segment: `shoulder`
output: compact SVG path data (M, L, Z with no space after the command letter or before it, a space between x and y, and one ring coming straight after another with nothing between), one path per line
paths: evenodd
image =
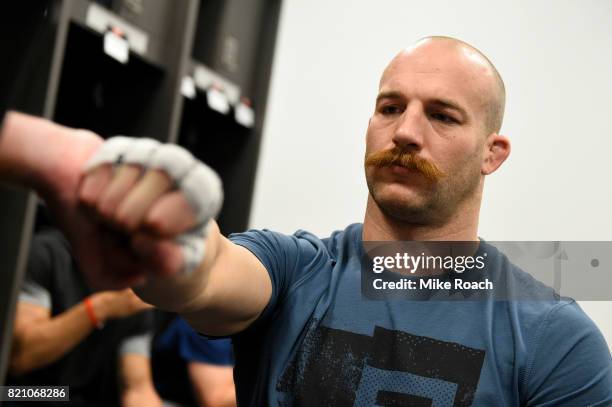
M497 299L514 302L520 306L519 308L528 313L533 312L537 316L547 312L552 307L559 303L561 297L553 288L534 277L534 271L536 276L542 276L546 274L541 272L542 264L528 264L528 272L512 262L509 257L495 246L483 241L479 251L487 257L485 262L487 277L492 278L495 284L495 295Z
M522 383L528 399L535 404L550 400L569 402L570 400L578 405L583 402L612 400L612 367L609 348L602 334L595 324L573 299L561 301L547 310L535 332L532 345L529 350L526 368Z
M599 332L594 323L579 306L574 299L562 296L551 287L535 278L532 274L515 265L507 256L492 245L486 244L487 253L494 270L496 283L496 295L506 303L510 314L527 345L539 343L543 336L556 334L564 331L581 332Z
M327 238L323 239L324 242L331 256L336 260L345 254L350 255L357 253L360 251L362 228L363 224L359 223L349 224L345 229L335 231Z
M69 244L63 235L58 230L50 229L35 234L30 244L28 260L28 275L31 277L50 273L57 268L63 268L70 264L72 260Z
M586 336L594 336L603 339L603 336L596 325L581 308L576 301L570 298L564 298L553 304L540 304L540 311L537 320L536 334L534 340L538 346L549 347L551 337L558 337L567 342L578 341L584 340ZM546 343L542 343L543 339Z
M30 253L35 254L58 255L62 255L62 254L70 256L70 246L67 240L62 233L55 229L46 229L35 234L30 245Z
M612 371L610 361L610 350L601 332L573 298L560 296L553 288L543 283L510 261L506 255L489 245L490 259L500 273L495 277L503 283L503 293L508 314L514 329L513 336L521 352L521 385L524 398L534 404L554 401L560 404L572 402L578 405L589 400L606 400L610 395L612 380Z

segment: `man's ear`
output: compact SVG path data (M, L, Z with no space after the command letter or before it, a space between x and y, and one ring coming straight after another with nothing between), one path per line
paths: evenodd
M491 133L488 137L485 143L484 159L481 169L481 173L484 175L488 175L497 170L510 154L511 150L511 145L509 139L502 135L495 133Z

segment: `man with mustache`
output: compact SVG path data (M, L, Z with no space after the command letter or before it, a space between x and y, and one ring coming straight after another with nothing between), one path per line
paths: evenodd
M366 137L365 171L369 192L364 221L322 239L302 230L290 236L259 229L223 238L210 212L194 210L193 200L176 191L170 171L149 170L141 178L142 166L124 162L125 154L137 147L113 147L94 159L83 180L74 175L96 150L94 136L83 134L82 151L69 147L77 158L54 169L66 182L44 180L47 199L53 202L69 236L75 239L86 232L94 240L108 224L120 228L131 237L131 247L113 247L125 256L102 256L110 238L84 242L77 248L83 262L122 262L102 270L125 270L124 274L92 273L89 277L111 285L139 284L134 290L147 302L178 313L203 335L232 336L236 360L235 376L238 404L257 406L268 405L519 405L562 406L605 405L612 401L612 375L609 350L600 332L572 299L559 299L551 290L532 281L493 248L482 242L479 249L488 252L487 271L530 293L544 293L539 301L398 301L366 299L361 294L361 258L365 256L364 241L478 241L478 221L485 176L497 170L510 153L510 141L500 133L506 93L499 73L482 53L462 41L444 37L427 37L397 55L384 71ZM195 215L205 213L203 260L185 273L185 251L172 238L200 223ZM20 117L13 115L4 130L8 135L19 125ZM79 202L104 220L103 225L93 223L91 212L80 211ZM213 194L214 188L202 181L200 192ZM16 177L0 167L0 175ZM17 177L32 186L37 182ZM121 164L113 172L110 162Z

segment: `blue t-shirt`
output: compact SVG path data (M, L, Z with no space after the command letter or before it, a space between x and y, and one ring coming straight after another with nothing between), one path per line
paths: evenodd
M182 317L176 317L165 330L157 339L155 345L155 351L166 351L175 352L182 359L186 362L197 362L222 366L233 366L232 344L230 339L226 338L217 338L213 339L199 335Z
M230 235L230 240L250 250L266 267L272 282L272 297L260 317L246 330L234 336L235 378L239 404L252 406L284 405L301 406L471 406L600 406L612 403L612 365L607 343L595 325L572 299L558 299L551 290L550 300L526 301L408 301L363 299L361 290L362 224L354 224L324 240L302 230L290 236L265 230ZM488 244L487 268L498 272L510 288L546 290L527 274L511 264L503 254Z

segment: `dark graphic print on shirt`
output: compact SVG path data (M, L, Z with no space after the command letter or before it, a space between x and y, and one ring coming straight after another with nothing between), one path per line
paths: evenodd
M313 321L300 350L282 375L277 385L278 390L287 394L287 404L298 406L445 406L470 406L473 401L485 355L485 350L471 348L463 345L376 326L372 336L321 326L317 321Z

